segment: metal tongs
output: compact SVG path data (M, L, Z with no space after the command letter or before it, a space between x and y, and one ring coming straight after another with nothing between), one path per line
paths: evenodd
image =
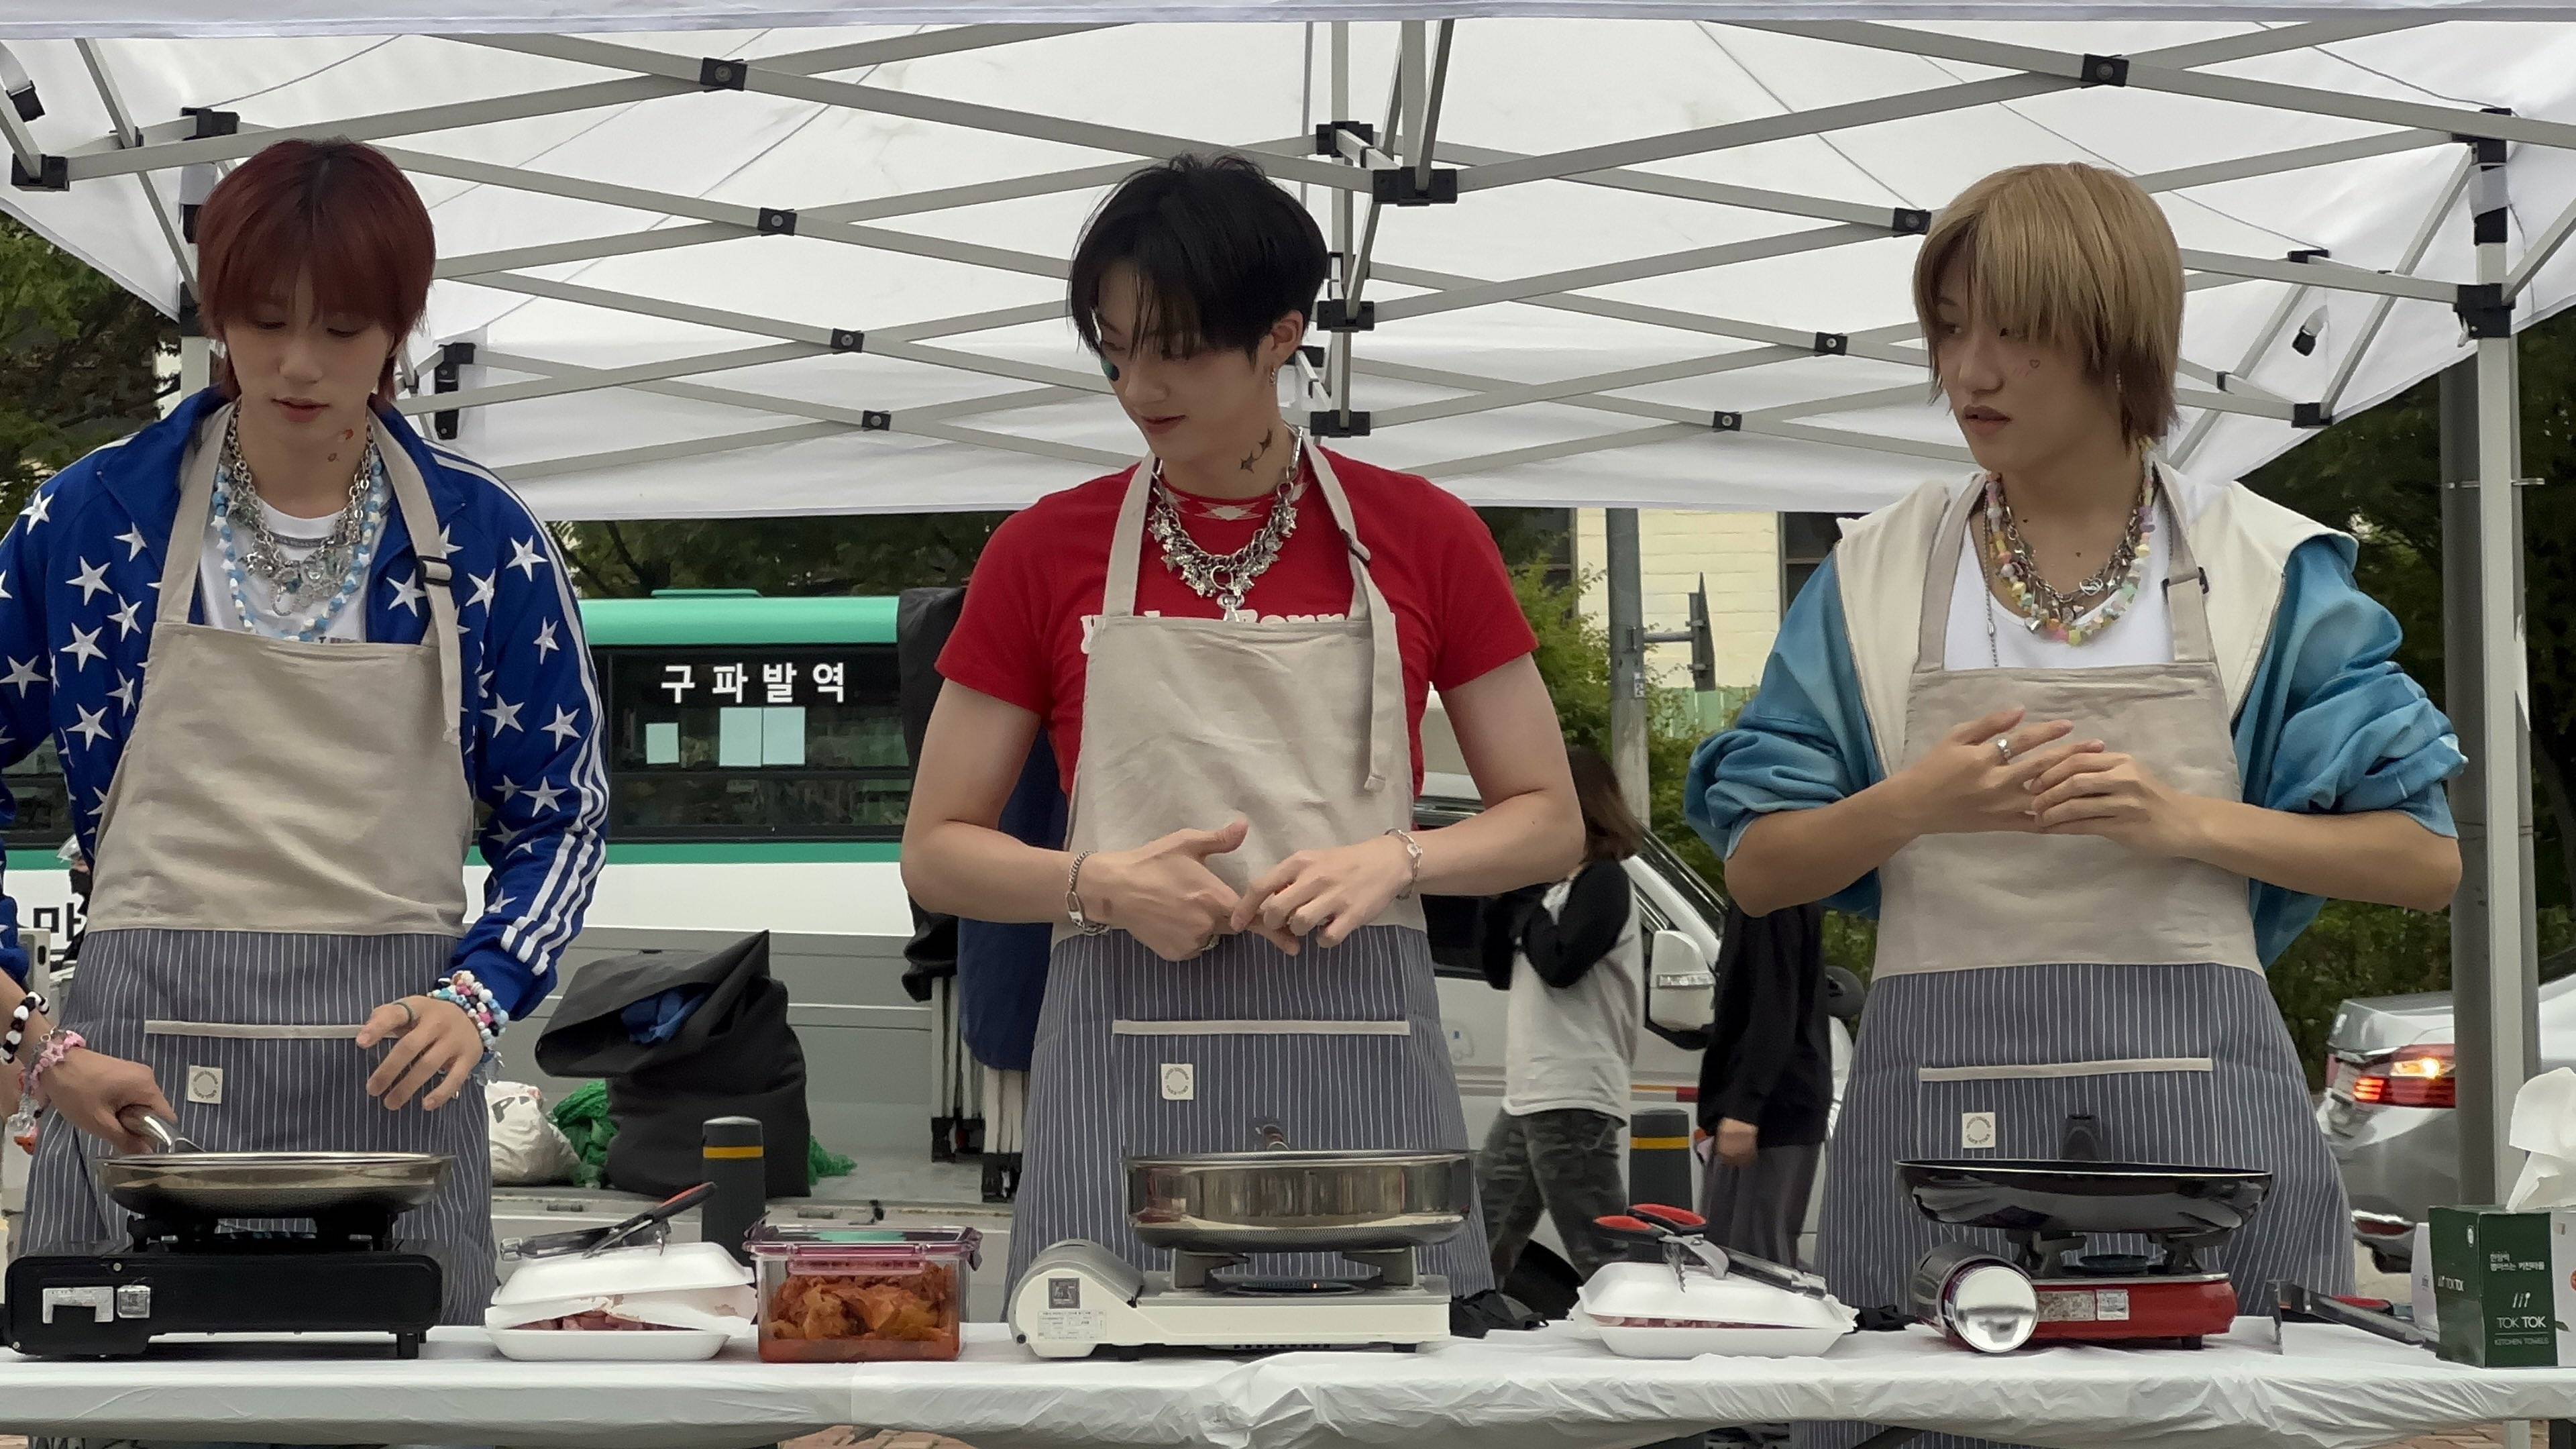
M607 1227L569 1231L512 1240L502 1246L503 1257L520 1260L572 1256L592 1257L618 1247L647 1245L662 1246L667 1243L672 1217L702 1202L715 1191L712 1183L699 1183L622 1222Z
M1705 1238L1706 1219L1693 1211L1656 1204L1634 1204L1628 1214L1596 1218L1596 1226L1615 1237L1631 1243L1657 1248L1675 1275L1677 1287L1687 1287L1687 1269L1697 1265L1719 1279L1732 1272L1799 1295L1822 1300L1830 1296L1826 1283L1817 1275L1721 1247Z

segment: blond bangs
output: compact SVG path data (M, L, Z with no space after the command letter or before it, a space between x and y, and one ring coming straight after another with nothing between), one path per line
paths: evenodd
M2090 375L2111 385L2119 397L2124 427L2133 441L2152 442L2171 429L2176 413L2174 374L2178 360L2183 284L2178 248L2162 211L2132 180L2101 168L2066 163L2017 167L1991 175L1970 186L1936 220L1918 256L1913 282L1915 308L1926 339L1936 338L1939 283L1954 262L1964 266L1971 294L1965 301L1992 325L2077 354Z

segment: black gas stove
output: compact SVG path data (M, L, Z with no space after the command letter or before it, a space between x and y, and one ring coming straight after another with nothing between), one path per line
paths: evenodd
M31 1357L128 1357L146 1354L157 1339L180 1334L389 1334L396 1358L416 1358L424 1335L439 1319L445 1273L430 1247L395 1240L391 1213L344 1215L288 1231L253 1230L214 1219L131 1219L128 1240L86 1250L19 1258L6 1269L5 1340L14 1351Z

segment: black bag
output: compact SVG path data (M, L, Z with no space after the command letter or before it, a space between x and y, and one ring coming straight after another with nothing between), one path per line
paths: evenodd
M936 660L961 617L965 590L958 587L908 589L899 594L897 624L898 712L909 764L917 768L930 717L943 683ZM914 1002L930 1001L935 981L956 976L959 951L959 918L928 911L908 898L915 931L904 952L908 965L901 984Z
M663 1198L704 1180L701 1128L708 1117L749 1116L762 1123L767 1196L805 1196L810 1190L808 1151L810 1132L804 1059L788 1018L788 989L769 974L769 936L764 931L707 955L654 950L594 963L579 971L534 1050L539 1067L553 1077L604 1077L615 1132L604 1169L610 1187ZM646 1045L634 1042L621 1015L626 1007L671 989L696 986L707 992L672 1038Z

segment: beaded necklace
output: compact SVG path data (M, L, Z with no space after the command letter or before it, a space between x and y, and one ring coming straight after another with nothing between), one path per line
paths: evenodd
M259 519L256 483L246 477L236 480L237 448L217 473L213 507L229 591L236 614L246 631L305 643L322 642L336 619L364 585L381 538L388 505L389 480L371 441L361 462L366 482L350 506L358 516L346 566L334 593L300 618L290 613L286 632L266 628L247 595L248 572L233 530L236 516ZM272 577L270 583L272 599L289 611L303 608L301 592ZM263 538L262 543L273 549L273 541Z
M2152 466L2146 470L2137 503L2123 537L2104 569L2069 592L2060 593L2042 579L2010 510L1999 475L1988 474L1984 495L1985 551L1990 568L2012 601L2014 615L2032 634L2079 647L2118 621L2134 605L2150 559L2156 508L2156 486ZM2083 601L2107 595L2088 613Z

